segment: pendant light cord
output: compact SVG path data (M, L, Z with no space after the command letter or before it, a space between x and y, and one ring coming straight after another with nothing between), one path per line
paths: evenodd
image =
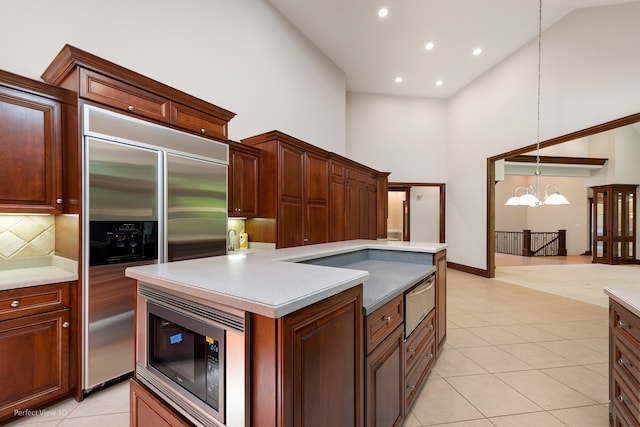
M536 127L537 131L536 138L536 176L540 175L539 165L540 163L540 123L541 89L541 76L542 42L541 44L542 36L542 0L539 0L539 10L538 33L538 59L537 82L537 118Z

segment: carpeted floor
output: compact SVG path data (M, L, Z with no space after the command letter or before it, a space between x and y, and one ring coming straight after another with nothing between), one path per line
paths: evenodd
M494 280L505 282L605 307L608 307L608 297L603 291L605 287L633 288L640 289L640 266L596 264L567 264L563 265L538 265L516 266L497 266Z

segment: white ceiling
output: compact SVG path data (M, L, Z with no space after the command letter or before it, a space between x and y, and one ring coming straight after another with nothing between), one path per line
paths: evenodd
M268 0L284 16L346 73L348 91L440 98L448 98L506 57L537 36L539 0ZM543 29L552 25L576 9L634 2L629 0L543 0ZM388 17L382 19L377 16L378 8L385 6L389 11ZM435 43L435 48L428 52L424 47L429 40ZM472 50L480 46L484 53L473 57ZM403 83L394 83L397 76L403 76ZM439 78L445 83L439 87L434 84Z

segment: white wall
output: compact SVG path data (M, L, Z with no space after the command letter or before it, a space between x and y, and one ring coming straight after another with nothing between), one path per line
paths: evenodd
M0 69L39 80L42 73L66 42L70 44L236 113L229 126L229 137L235 140L276 129L331 151L345 154L345 75L289 23L266 0L134 0L10 0L2 2L3 23L0 27Z
M358 93L348 92L347 97L347 153L348 157L382 171L391 172L389 182L424 182L445 183L447 174L446 155L446 104L443 100Z
M482 269L486 268L486 214L483 208L486 204L486 158L535 143L536 112L537 44L534 40L498 65L450 99L448 114L447 234L449 261ZM640 14L640 3L631 3L611 7L584 9L573 13L543 34L541 139L545 140L599 124L640 111L640 52L637 48L640 32L637 19Z
M413 242L440 242L440 223L439 219L440 211L440 187L414 186L410 192L410 240Z

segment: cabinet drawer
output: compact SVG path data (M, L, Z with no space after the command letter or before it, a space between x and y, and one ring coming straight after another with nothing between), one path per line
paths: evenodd
M433 336L421 353L419 353L413 366L410 371L406 372L405 381L405 413L408 413L424 382L435 358L436 344L435 340Z
M55 284L22 288L0 292L0 320L7 320L29 315L51 311L69 307L69 282Z
M403 323L403 301L402 294L373 312L366 317L365 328L365 341L366 354L370 353L377 345L381 342L397 327Z
M639 351L637 347L628 344L628 343L623 337L613 336L613 369L617 370L621 377L628 383L638 389L640 389L640 360L638 356ZM635 351L631 349L635 347Z
M621 335L631 340L635 345L640 346L640 319L625 308L613 301L611 301L612 311L611 324L612 330L614 335Z
M171 115L170 122L174 125L210 137L227 141L227 121L218 118L203 112L175 102L171 102Z
M640 425L640 406L638 398L639 394L638 390L628 384L622 379L617 370L613 370L612 374L613 378L613 401L612 403L624 417L631 421L631 425Z
M434 322L435 310L431 310L428 316L424 319L421 322L414 330L407 339L405 346L405 372L408 372L414 365L419 355L423 353L428 344L429 340L433 338L434 334Z
M169 122L169 100L143 90L136 87L105 76L85 69L81 69L80 74L80 96L84 98L117 108L138 115L162 122Z

